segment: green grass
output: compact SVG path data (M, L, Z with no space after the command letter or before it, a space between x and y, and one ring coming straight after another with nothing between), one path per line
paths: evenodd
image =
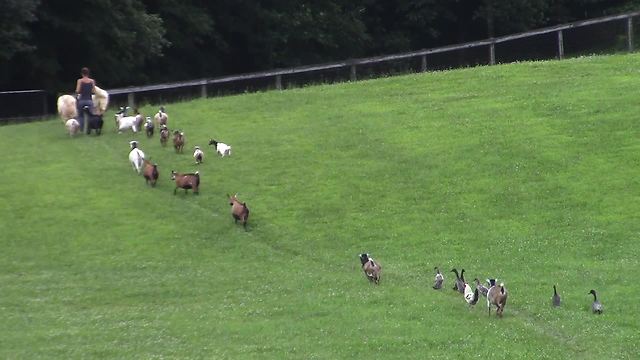
M59 120L0 127L3 174L0 184L0 359L138 358L327 359L385 358L394 359L459 358L636 359L640 333L636 276L639 264L640 211L638 101L640 54L493 66L203 100L167 105L171 127L185 131L188 149L181 155L140 134L115 134L110 112L103 137L68 138ZM446 290L432 291L433 266L467 269L467 279L498 277L511 292L503 319L488 317L484 301L470 311L462 298L451 290L452 273L445 273ZM195 171L190 152L195 144L206 149L205 163L200 166L201 195L173 194L170 170ZM161 169L158 187L148 188L127 162L128 141L134 138ZM251 209L248 232L233 223L225 194L238 192ZM357 253L368 251L384 266L381 286L369 285L360 269ZM233 145L233 157L219 159L206 144L211 136ZM606 311L601 317L590 314L590 288L598 290ZM550 308L552 285L557 284L564 301L561 309Z

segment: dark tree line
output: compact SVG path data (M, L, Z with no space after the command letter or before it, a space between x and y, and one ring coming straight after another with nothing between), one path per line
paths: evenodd
M639 8L640 0L307 0L0 0L0 90L43 88L53 93L71 91L82 66L89 66L102 87L111 87L217 76L406 51L476 40L555 24L618 13Z

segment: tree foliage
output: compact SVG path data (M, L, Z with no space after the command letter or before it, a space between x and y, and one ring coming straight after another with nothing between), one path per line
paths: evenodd
M341 60L348 58L378 55L469 41L565 22L600 16L639 8L640 0L328 0L63 0L50 1L29 0L0 0L0 85L6 89L44 88L54 92L70 92L82 66L90 67L100 84L107 87L186 79Z
M29 44L29 31L27 25L36 20L35 9L39 4L39 0L0 0L0 61L9 59L17 53L25 51L33 50L34 46Z

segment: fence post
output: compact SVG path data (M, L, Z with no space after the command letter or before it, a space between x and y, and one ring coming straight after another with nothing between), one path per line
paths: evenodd
M352 81L356 81L357 79L356 68L355 64L354 64L350 66L350 80Z
M557 35L558 39L558 53L559 59L563 59L564 55L563 35L563 34L562 30L559 30Z
M633 52L634 48L633 39L633 23L632 18L630 15L627 19L627 34L628 46L628 50L629 52Z
M426 54L425 54L421 56L421 70L422 72L426 72L427 70L427 58Z
M492 41L489 47L490 63L490 65L495 65L495 42Z
M42 102L43 108L43 118L49 115L48 112L48 104L47 97L46 93L43 93L43 98L42 96L43 104Z
M131 93L128 93L128 106L132 109L136 108L135 107L135 94L133 92L129 92Z
M277 90L282 90L282 76L280 75L276 75L275 78L275 86Z
M203 98L207 98L207 92L206 83L201 85L201 97Z

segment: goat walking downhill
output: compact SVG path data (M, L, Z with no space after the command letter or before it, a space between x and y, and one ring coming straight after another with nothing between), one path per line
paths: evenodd
M496 316L502 317L504 309L505 308L508 296L508 293L503 283L496 285L496 279L489 279L490 287L487 294L487 303L489 315L490 316L491 309L492 305L496 306Z
M185 142L185 140L184 133L178 130L177 130L175 131L174 132L174 136L173 140L174 146L176 153L182 153Z
M195 146L193 156L197 165L202 163L203 161L204 156L204 152L201 150L199 146Z
M167 144L169 136L169 130L166 125L160 125L160 142L163 147Z
M174 196L176 193L178 188L185 189L185 195L190 188L194 194L199 194L200 177L198 170L194 173L179 173L172 170L171 175L171 180L175 181L176 186L174 190Z
M156 163L152 163L149 161L145 159L144 162L144 166L143 175L145 179L146 184L150 184L152 187L156 187L155 186L159 177L159 174Z
M146 135L148 136L146 137L152 137L154 134L154 125L150 117L146 117L146 121L144 125Z
M231 154L231 146L221 142L219 142L214 139L210 139L209 144L209 145L213 145L216 149L216 151L222 158L226 155L230 156Z
M246 227L249 215L249 210L245 202L240 202L237 197L237 194L231 196L227 195L229 199L229 203L231 206L231 213L235 223L239 220L242 222L244 228L246 229Z
M359 255L363 271L368 280L376 284L379 284L381 277L381 265L375 261L368 253L363 253Z
M138 148L138 141L131 141L130 144L131 150L129 154L129 160L132 165L133 169L139 174L141 173L145 157L144 152Z
M121 108L120 111L115 114L115 120L117 129L119 133L121 133L126 130L131 129L135 134L139 130L141 125L143 121L143 116L138 113L134 116L126 116L126 110L129 108Z
M167 126L168 119L168 115L165 112L165 110L163 106L161 106L158 112L158 113L155 114L154 119L157 125L160 126L164 125Z

